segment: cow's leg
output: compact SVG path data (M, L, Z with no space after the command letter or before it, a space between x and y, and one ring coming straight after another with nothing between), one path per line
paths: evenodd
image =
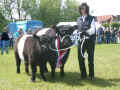
M25 71L29 76L29 62L27 61L25 61Z
M15 52L16 64L17 69L17 73L20 73L20 70L21 60L17 52Z
M46 81L46 77L45 77L44 73L45 69L44 71L45 67L44 65L46 65L41 63L39 66L40 70L40 74L43 80Z
M46 61L45 68L45 72L48 72L47 63Z
M85 64L85 60L82 55L81 52L81 43L79 41L78 50L78 58L80 70L81 74L81 78L86 78L87 76ZM84 55L85 49L85 44L87 43L84 43L82 50L82 51Z
M24 56L25 62L24 61L25 67L25 71L29 76L29 63L28 58L25 54Z
M94 54L95 42L91 42L93 41L89 42L89 45L87 50L88 54L88 60L89 72L89 76L92 81L94 78Z
M63 77L64 77L65 73L64 72L64 64L62 64L62 66L60 68L60 76Z
M51 69L51 77L54 78L55 76L55 74L56 62L52 61L48 62L50 63Z
M36 65L31 64L32 74L32 76L31 81L34 82L35 82L36 74Z
M63 77L65 76L64 70L64 66L67 60L70 53L70 49L68 50L67 51L67 52L64 57L62 61L62 66L60 68L60 76Z

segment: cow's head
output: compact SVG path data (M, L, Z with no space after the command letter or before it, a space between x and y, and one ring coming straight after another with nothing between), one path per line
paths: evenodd
M46 35L38 36L35 34L33 34L33 37L34 41L38 42L39 45L49 45L47 44L51 43L51 39Z
M62 43L61 48L66 48L70 47L73 43L71 39L71 35L73 34L74 30L78 29L77 28L77 25L68 25L70 24L66 25L62 24L61 25L57 25L52 27L55 31L57 35L60 39L61 43L60 41L61 45Z

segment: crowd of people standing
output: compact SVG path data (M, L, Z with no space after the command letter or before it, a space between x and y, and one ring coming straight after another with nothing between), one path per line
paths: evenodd
M5 54L4 53L5 51L7 55L9 52L9 47L12 48L14 47L14 42L22 33L22 29L19 29L16 33L15 32L13 36L12 34L8 32L8 27L5 27L3 31L0 35L0 43L1 55Z
M3 56L5 50L8 55L8 50L10 39L7 28L4 28L4 30L0 36L0 42L1 46L0 44L1 49L1 53Z
M98 44L107 43L105 44L116 43L120 43L120 30L114 29L115 30L110 30L110 28L106 28L104 29L103 27L99 27L96 33L98 34L96 34L97 36L96 41ZM1 54L3 55L5 51L8 55L8 50L9 46L11 48L13 48L14 44L14 41L23 33L22 29L20 29L15 33L13 35L8 32L8 27L5 27L3 31L0 35L0 44Z
M110 44L111 43L120 43L120 30L114 29L110 30L110 28L106 28L104 29L103 27L99 27L101 28L98 28L97 33L97 41L96 39L97 43L101 44L102 43Z

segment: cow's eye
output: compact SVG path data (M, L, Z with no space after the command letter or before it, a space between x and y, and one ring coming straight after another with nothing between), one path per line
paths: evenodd
M65 30L63 33L66 34Z

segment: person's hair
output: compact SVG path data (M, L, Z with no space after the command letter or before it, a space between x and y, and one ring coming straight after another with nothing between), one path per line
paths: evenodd
M24 29L20 28L19 30L22 31Z
M24 30L21 28L17 31L20 32Z
M8 26L4 27L4 32L8 32L8 27L6 27Z
M84 6L85 7L86 13L88 16L89 14L89 5L88 7L87 3L82 3L78 8L78 9L80 13L80 15L82 15L81 10Z

